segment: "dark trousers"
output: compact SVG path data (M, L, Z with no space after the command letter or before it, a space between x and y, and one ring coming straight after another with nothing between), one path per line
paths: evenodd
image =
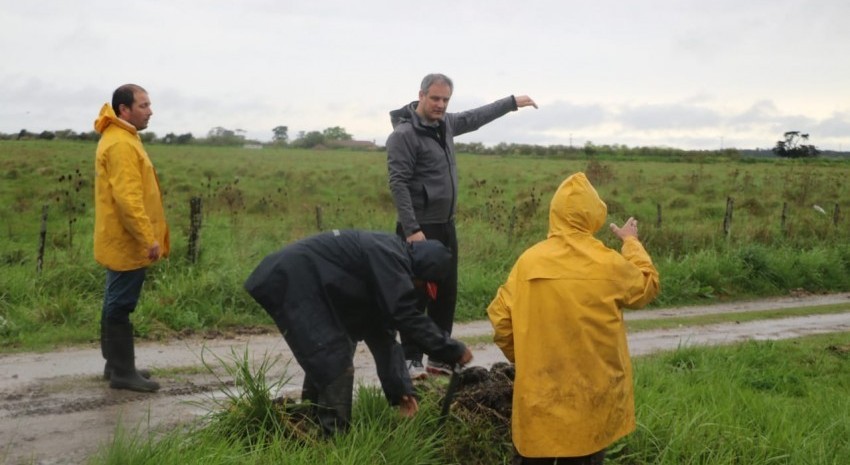
M117 271L107 270L106 275L106 281L104 299L102 311L102 321L109 320L115 323L130 323L129 316L135 309L140 296L146 273L146 267L134 270L126 271Z
M335 379L325 386L320 386L315 382L315 378L305 371L305 376L302 387L302 400L311 403L311 415L321 428L323 433L328 436L347 431L350 426L352 415L352 402L354 378L354 372L353 361L356 343L350 345L352 365L348 367Z
M543 458L534 458L522 457L517 453L513 460L512 465L602 465L604 461L605 451L603 450L587 456L577 457Z
M446 335L451 335L453 324L457 297L458 265L458 245L455 225L453 221L446 223L419 225L426 238L438 240L449 248L452 253L452 263L449 274L444 281L437 283L438 288L436 300L430 301L423 291L420 296L419 309L427 314ZM406 360L422 360L422 350L411 341L406 341L403 335L401 341L404 351ZM397 224L397 234L406 240L400 224Z

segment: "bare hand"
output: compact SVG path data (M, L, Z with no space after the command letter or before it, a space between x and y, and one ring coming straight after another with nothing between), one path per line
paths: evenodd
M538 108L537 104L530 97L526 95L520 96L515 96L515 100L518 108L529 106L533 106L536 110Z
M409 243L426 240L426 237L422 231L417 231L419 232L414 233L407 237L406 241Z
M638 238L638 233L637 220L632 217L630 217L624 224L622 227L618 227L613 223L610 224L611 231L616 235L622 240L624 240L629 237Z
M456 362L462 366L464 366L473 360L473 355L469 349L470 348L466 348L464 353L458 361L459 362Z
M154 241L154 242L148 249L148 254L147 256L149 260L154 261L158 259L159 259L161 251L160 250L160 245L158 241Z
M408 395L403 395L399 404L399 411L402 416L406 418L411 418L417 413L419 408L418 403L415 397Z

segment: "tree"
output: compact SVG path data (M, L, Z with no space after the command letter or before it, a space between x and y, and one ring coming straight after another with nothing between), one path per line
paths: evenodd
M88 141L98 141L100 138L100 134L93 130L91 131L79 133L77 137L78 137L79 140Z
M304 131L300 131L298 137L293 143L294 146L305 148L312 148L325 143L325 136L320 132L316 131L312 131L305 133Z
M352 140L352 135L348 134L343 127L336 126L327 128L322 132L325 140L330 141L348 141Z
M56 139L69 140L74 140L77 136L76 132L70 129L65 129L63 130L59 130L55 131Z
M272 131L273 131L273 141L278 144L285 145L288 141L288 127L283 125L275 127Z
M801 144L809 139L809 134L803 134L798 131L789 131L784 133L784 140L777 141L776 145L772 150L777 156L789 158L804 158L815 157L821 152L813 145Z
M192 143L194 140L194 136L190 133L186 133L179 135L176 139L176 143L181 145L188 144Z
M238 129L234 131L221 127L213 127L208 133L207 140L210 144L217 145L240 145L244 143L245 139L244 134L237 134L237 132L245 132L242 130Z

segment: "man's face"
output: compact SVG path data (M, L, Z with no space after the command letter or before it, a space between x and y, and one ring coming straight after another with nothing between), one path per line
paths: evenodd
M134 93L134 101L131 107L124 105L119 106L120 112L119 118L133 125L137 130L141 131L147 127L150 118L153 113L151 107L151 102L146 92L138 91Z
M451 86L444 82L439 82L430 86L427 92L419 91L419 102L416 111L420 116L430 122L442 120L445 114L452 92Z

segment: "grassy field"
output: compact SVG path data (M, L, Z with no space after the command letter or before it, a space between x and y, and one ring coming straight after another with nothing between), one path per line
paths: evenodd
M850 224L844 212L850 211L849 162L832 160L739 160L715 157L662 158L653 156L626 158L599 154L593 159L536 158L459 155L460 203L457 222L460 245L460 288L457 320L483 319L486 306L522 250L545 237L548 224L548 202L559 183L572 172L585 171L609 206L609 221L621 223L630 215L639 218L642 239L661 273L662 293L653 305L662 306L785 294L794 288L815 292L850 290ZM172 258L152 268L134 322L141 335L157 339L184 329L198 330L271 323L241 288L242 282L263 256L296 239L324 230L344 227L394 232L395 213L387 182L384 153L153 145L147 148L160 174L172 236ZM96 339L104 276L91 254L93 143L54 141L0 141L0 350L38 349ZM188 261L189 199L202 198L204 214L198 263ZM45 208L47 213L44 258L41 272L37 274L39 235ZM609 245L618 246L612 234L604 229L598 236ZM731 202L731 221L725 220Z
M836 334L781 341L762 341L717 348L689 348L635 359L637 430L609 448L606 464L633 465L841 465L850 455L850 418L845 414L850 408L850 348L846 335ZM306 464L483 465L510 464L510 437L505 422L461 421L453 415L444 426L439 422L439 389L424 393L421 412L412 420L401 419L376 388L361 387L355 405L353 430L328 442L300 432L288 416L276 414L267 393L276 381L264 379L265 366L251 368L237 363L232 370L242 394L233 393L198 426L148 436L122 430L89 461L90 465L202 464L207 465L284 463L293 465Z

